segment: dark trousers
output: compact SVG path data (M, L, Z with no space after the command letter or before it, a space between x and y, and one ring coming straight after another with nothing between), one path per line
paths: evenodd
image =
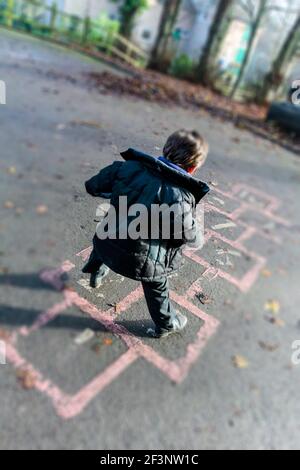
M95 250L93 249L91 253L90 257L87 263L82 270L83 273L87 274L91 274L98 273L100 277L106 275L109 270L109 268L104 264L102 260L97 254Z
M160 331L172 329L173 322L176 317L176 312L174 308L171 303L169 293L169 284L168 279L169 278L165 277L158 281L143 281L142 284L147 305L152 319L157 327Z
M176 312L170 301L169 292L169 285L167 277L165 277L157 281L142 281L142 284L147 305L152 319L159 330L169 330L172 328L173 322L176 317ZM83 269L83 273L99 273L100 276L107 274L108 269L94 249L91 254L88 262Z

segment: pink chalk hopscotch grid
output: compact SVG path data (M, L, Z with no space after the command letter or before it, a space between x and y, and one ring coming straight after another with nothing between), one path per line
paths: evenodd
M15 331L7 342L7 359L18 369L25 369L31 372L35 378L35 388L50 398L58 415L64 419L69 419L80 414L91 401L106 387L139 358L143 358L164 373L168 378L176 383L182 382L187 375L192 365L196 362L208 341L216 331L220 323L216 318L202 311L189 300L202 291L201 283L202 279L214 280L219 277L225 279L243 292L247 292L254 283L266 261L264 258L246 250L242 243L260 230L253 227L247 226L243 234L235 241L229 240L213 230L206 231L206 242L212 237L220 239L251 258L254 262L254 266L241 279L237 279L228 273L216 268L199 256L197 252L185 251L185 255L207 269L203 275L193 283L184 296L180 295L173 291L170 293L172 301L190 312L204 322L197 334L196 340L192 343L188 344L185 356L175 361L170 360L163 357L140 339L134 336L124 327L115 322L116 316L113 307L105 311L100 310L94 305L74 291L63 286L62 275L74 269L75 265L67 260L59 269L43 271L40 278L62 292L63 300L46 311L41 313L31 327L22 327ZM71 306L75 306L95 320L99 322L109 331L121 339L127 347L127 351L111 364L101 373L74 395L66 394L50 380L46 378L18 352L17 341L19 336L27 337L54 319ZM253 207L252 197L258 196L264 202L263 207L259 206L256 210L266 216L284 225L289 226L287 221L276 216L274 212L280 205L277 199L244 185L236 185L229 194L218 190L220 197L225 196L240 202L240 207L230 214L208 203L207 210L215 210L236 222L241 214ZM144 296L140 286L117 304L120 313L124 312ZM88 258L91 248L87 248L76 255L84 260ZM243 199L251 195L251 203ZM243 198L241 202L239 196L243 191Z
M214 334L219 325L219 321L201 310L183 297L171 291L171 297L174 302L186 309L202 320L204 324L198 332L196 340L187 346L186 356L176 361L168 360L133 335L124 327L114 322L116 318L113 307L103 312L87 300L79 296L75 291L68 289L62 289L64 300L41 314L30 328L24 327L14 332L7 344L7 359L18 369L25 369L33 374L35 378L35 388L49 397L52 401L58 415L65 419L74 417L81 413L88 404L108 385L133 363L139 358L143 358L163 372L168 377L176 383L182 382L199 356L209 338ZM128 350L76 394L72 396L66 394L51 381L43 377L41 373L21 356L17 349L17 340L19 335L27 337L33 332L44 326L73 305L77 307L83 312L102 324L106 329L120 338L126 345ZM61 290L62 286L61 276L65 272L71 271L76 266L67 260L59 270L44 271L40 277L57 289ZM117 305L121 314L144 296L141 287L132 292Z

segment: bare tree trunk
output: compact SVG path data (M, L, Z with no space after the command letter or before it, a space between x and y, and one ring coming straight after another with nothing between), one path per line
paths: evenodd
M129 12L122 11L122 17L120 31L121 35L122 35L128 39L130 39L134 25L134 23L138 10L139 9L133 10Z
M165 53L168 45L168 41L172 33L173 28L176 22L176 21L181 3L182 0L165 0L164 6L161 18L157 37L151 56L150 64L149 64L151 68L160 69L166 69L167 67Z
M261 95L261 100L266 100L268 94L270 89L279 87L283 80L283 70L284 66L288 63L292 56L294 52L298 42L300 42L300 12L294 24L286 38L280 50L278 55L274 61L271 70L267 75L265 79L263 89Z
M239 71L237 79L230 94L231 98L234 98L237 92L244 77L244 73L247 67L252 51L257 32L260 26L265 13L268 0L260 0L259 4L259 8L255 19L251 25L251 32L246 53Z
M216 43L221 30L223 29L224 19L229 11L233 4L233 0L219 0L219 4L216 11L215 15L210 28L207 40L202 52L200 59L198 70L198 76L200 80L203 84L208 85L210 80L209 73L209 63L213 55Z

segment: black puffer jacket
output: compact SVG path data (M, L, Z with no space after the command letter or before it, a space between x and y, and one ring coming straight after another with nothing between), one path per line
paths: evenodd
M131 279L143 281L157 280L172 273L181 266L182 247L189 241L193 240L194 247L198 242L198 230L195 215L196 204L202 199L209 190L207 185L189 175L176 170L156 158L135 150L130 149L120 155L127 161L123 162L117 161L100 171L100 173L86 182L86 191L93 196L100 196L104 193L111 193L111 203L115 208L118 215L119 207L119 196L126 196L128 207L135 203L143 204L150 208L151 204L166 204L173 207L177 207L177 213L184 222L180 239L171 231L170 237L166 239L112 239L108 238L103 240L95 237L95 249L106 265L116 272ZM129 219L124 222L129 224Z

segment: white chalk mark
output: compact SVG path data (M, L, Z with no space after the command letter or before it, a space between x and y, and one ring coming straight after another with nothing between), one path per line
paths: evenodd
M95 332L90 329L87 329L85 330L77 336L75 337L74 342L78 345L82 345L88 342L95 336Z
M89 280L84 278L81 279L76 282L80 285L80 286L84 288L88 291L91 292L93 290L89 283Z
M223 229L236 227L236 224L233 222L226 222L228 223L218 224L212 227L213 230L221 230Z
M223 206L225 205L225 201L215 196L212 196L212 199L218 203Z

